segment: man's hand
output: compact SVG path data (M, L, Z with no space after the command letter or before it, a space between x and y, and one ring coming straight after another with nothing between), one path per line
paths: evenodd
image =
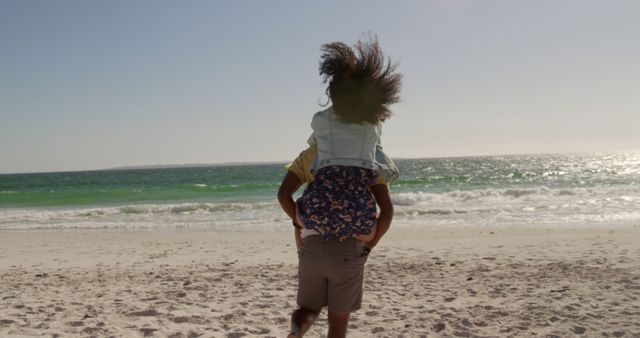
M371 250L371 248L365 244L364 246L363 244L363 249L361 253L361 257L366 257L370 254Z

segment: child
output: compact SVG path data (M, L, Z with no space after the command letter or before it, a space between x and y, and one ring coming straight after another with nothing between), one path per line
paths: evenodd
M329 84L327 93L334 105L314 115L311 124L313 132L307 143L318 148L311 169L316 179L307 186L302 196L296 203L296 221L302 228L302 237L320 233L324 239L337 238L340 242L351 237L363 242L372 241L376 232L376 203L369 187L380 175L387 184L398 177L398 169L390 158L383 153L380 139L382 123L391 115L387 105L397 102L402 75L395 73L396 65L386 61L375 38L365 42L360 41L355 45L358 55L347 45L337 42L324 45L320 65L320 73Z

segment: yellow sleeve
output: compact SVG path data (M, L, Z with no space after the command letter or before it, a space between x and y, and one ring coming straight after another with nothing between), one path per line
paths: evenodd
M313 145L302 151L294 161L284 166L287 170L292 172L297 175L301 183L307 183L313 181L314 177L311 171L311 166L316 155L317 150L317 146Z
M376 179L373 184L370 185L372 186L381 184L386 185L388 184L382 175L377 175Z

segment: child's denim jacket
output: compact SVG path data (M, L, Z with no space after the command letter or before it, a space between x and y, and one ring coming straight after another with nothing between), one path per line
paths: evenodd
M389 183L398 178L399 172L395 164L383 151L380 140L382 129L381 122L375 125L368 123L357 124L341 122L331 108L316 113L313 117L311 125L313 133L307 142L311 145L317 144L317 154L311 168L314 173L321 168L333 165L356 166L375 170L380 175Z

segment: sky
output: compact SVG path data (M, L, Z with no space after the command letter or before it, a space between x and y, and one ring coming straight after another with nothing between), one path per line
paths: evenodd
M382 141L386 152L395 158L413 158L505 154L640 151L640 1L601 0L470 1L456 0L426 1L187 1L1 0L0 5L0 173L86 170L124 166L199 163L290 161L306 146L312 116L327 99L318 68L321 44L338 40L352 45L367 32L375 33L385 54L398 63L404 77L401 101L391 107L394 115L385 123Z

